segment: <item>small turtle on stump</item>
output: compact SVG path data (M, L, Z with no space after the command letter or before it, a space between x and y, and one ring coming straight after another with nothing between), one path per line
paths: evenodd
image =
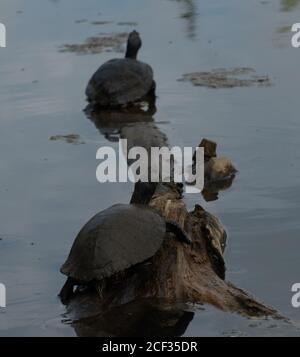
M138 32L134 31L129 34L125 58L121 59L112 59L102 65L95 73L90 80L86 89L87 100L95 107L105 107L103 108L121 107L138 102L147 101L152 105L155 100L155 91L156 85L153 76L153 69L147 64L137 60L137 54L142 45L142 41Z

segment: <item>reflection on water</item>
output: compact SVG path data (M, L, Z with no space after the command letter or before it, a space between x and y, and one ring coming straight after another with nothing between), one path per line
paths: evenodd
M232 185L235 178L235 176L233 176L225 180L214 182L209 181L205 181L204 188L202 192L202 196L206 202L218 201L220 192L224 191L230 188L231 188Z
M153 148L157 148L168 147L168 139L164 133L158 128L152 115L156 113L156 109L153 105L146 112L137 107L131 108L122 112L105 110L105 111L86 110L87 117L91 120L108 141L113 142L118 142L122 138L122 148L123 156L127 162L132 180L135 182L142 179L143 172L132 170L132 165L142 159L137 155L134 159L129 157L128 153L135 148L142 148L146 150L147 154L147 169L148 174L146 178L147 180L151 181L151 177L156 177L161 179L161 173L160 166L155 157L153 163L151 152ZM168 161L166 163L167 167L171 167ZM123 142L125 138L126 143Z
M101 134L110 142L119 142L120 139L127 139L126 148L123 147L123 153L126 158L128 152L133 148L139 147L146 149L148 156L148 172L157 177L161 177L159 173L159 168L156 162L151 162L151 149L154 148L168 147L169 138L157 127L153 116L156 112L156 107L150 107L146 112L137 106L132 108L128 108L123 111L113 110L94 110L90 105L84 110L87 116L95 125ZM210 176L219 174L215 171L210 169L210 165L205 165L205 174L204 187L202 195L206 202L215 201L219 199L220 192L227 190L231 187L235 178L236 170L232 165L233 171L225 172L224 178L220 172L217 180L212 179ZM137 159L127 160L127 163L130 167ZM219 170L221 167L219 162ZM207 143L207 140L202 141Z
M144 300L132 302L121 306L117 306L108 310L99 308L99 300L98 295L91 293L81 294L77 295L68 308L68 315L72 317L74 321L71 325L78 337L161 337L183 336L194 317L194 312L190 311L187 306L173 305L169 305L160 301ZM84 311L82 306L85 306Z
M185 20L187 25L186 30L188 37L192 39L196 37L197 29L197 17L198 19L197 6L195 0L172 0L170 1L175 1L181 4L182 6L183 11L180 16L180 18Z
M157 112L155 107L150 107L146 112L138 106L123 111L115 110L96 110L90 105L86 107L85 112L86 116L93 122L99 131L107 140L112 142L119 141L120 136L123 129L131 124L146 123L154 121L153 115Z

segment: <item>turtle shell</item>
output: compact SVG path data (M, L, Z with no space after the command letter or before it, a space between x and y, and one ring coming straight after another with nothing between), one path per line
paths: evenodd
M166 227L165 220L154 210L146 206L119 204L105 210L101 212L94 217L85 225L76 238L67 261L61 268L61 272L66 275L82 282L89 282L93 280L101 280L104 278L109 277L132 266L145 261L155 255L161 246L166 232Z
M114 59L107 62L98 69L89 81L86 91L87 98L90 103L102 106L119 106L138 101L147 95L154 86L153 71L149 65L140 61L133 59L125 58L123 59Z

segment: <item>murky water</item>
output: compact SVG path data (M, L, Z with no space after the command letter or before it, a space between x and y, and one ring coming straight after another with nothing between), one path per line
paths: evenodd
M282 30L300 19L300 1L181 0L102 0L2 0L0 19L7 27L7 49L1 49L0 133L0 282L6 283L8 307L0 310L0 336L76 336L72 327L62 322L64 310L56 296L64 280L59 270L79 229L95 213L117 202L128 202L132 189L131 184L99 185L95 178L97 148L109 142L83 112L85 105L84 91L87 81L96 68L106 60L121 54L108 53L85 55L59 52L59 46L68 43L82 43L89 37L102 33L129 32L134 27L142 34L144 45L140 57L153 66L158 87L158 112L153 116L159 130L167 135L171 145L196 146L204 136L217 141L220 153L230 156L240 171L231 189L220 194L218 202L205 203L199 194L185 197L190 208L198 202L220 217L228 231L229 241L226 252L227 279L274 307L294 322L293 326L271 321L252 321L208 307L195 313L187 325L185 335L239 336L244 335L300 335L300 311L291 306L291 285L300 281L299 253L300 249L299 222L300 195L299 112L299 50L290 47L290 32ZM252 67L260 74L269 76L274 85L266 88L253 87L215 90L177 81L184 73L234 67ZM50 136L78 134L85 144L74 145L61 141L49 141Z

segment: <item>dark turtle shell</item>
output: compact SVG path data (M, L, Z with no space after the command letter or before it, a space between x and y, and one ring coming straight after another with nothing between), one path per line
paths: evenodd
M105 210L101 212L94 217L85 225L76 238L66 263L61 267L61 272L66 275L81 282L89 282L95 280L101 280L106 277L109 277L132 266L145 261L155 255L161 246L166 232L166 224L164 219L154 210L146 206L139 205L119 204Z
M137 102L149 94L155 85L153 78L153 69L147 64L131 58L125 58L123 59L114 59L107 62L100 67L92 77L89 82L86 91L86 95L89 102L93 104L105 107L109 107L125 105L125 104Z

